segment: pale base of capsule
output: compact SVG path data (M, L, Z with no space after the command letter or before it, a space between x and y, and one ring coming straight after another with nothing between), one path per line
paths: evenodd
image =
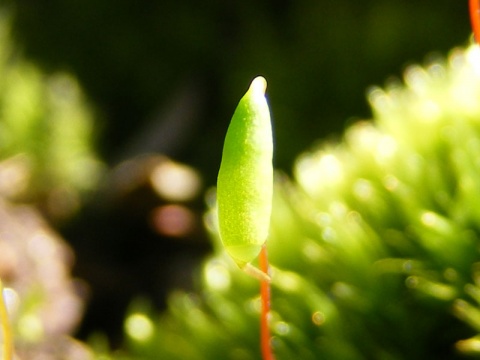
M244 264L246 265L241 266L241 270L245 272L247 274L261 281L270 282L271 282L271 279L269 275L249 263Z

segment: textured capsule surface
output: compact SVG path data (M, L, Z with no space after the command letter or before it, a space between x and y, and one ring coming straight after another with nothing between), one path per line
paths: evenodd
M267 238L270 224L271 209L273 186L273 168L272 164L273 148L272 130L269 109L265 96L266 82L263 77L256 77L247 92L240 101L233 116L226 135L217 184L217 199L219 228L221 239L227 252L241 268L256 258Z

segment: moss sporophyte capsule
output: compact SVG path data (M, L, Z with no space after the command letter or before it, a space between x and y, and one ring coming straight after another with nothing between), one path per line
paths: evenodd
M263 77L257 77L252 82L249 89L240 101L234 113L226 135L217 184L217 197L219 228L221 239L227 252L239 267L254 276L264 279L267 275L255 268L250 264L258 255L268 236L271 215L273 184L273 168L272 164L273 146L272 131L269 108L265 97L266 81Z

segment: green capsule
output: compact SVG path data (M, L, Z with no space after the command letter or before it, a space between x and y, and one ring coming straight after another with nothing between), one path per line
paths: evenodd
M272 131L269 108L265 97L266 81L263 77L257 77L252 82L250 87L237 106L226 135L217 184L217 197L219 228L221 239L228 253L241 269L252 269L249 263L257 257L268 236L271 215L273 184L273 168L272 164L273 146Z

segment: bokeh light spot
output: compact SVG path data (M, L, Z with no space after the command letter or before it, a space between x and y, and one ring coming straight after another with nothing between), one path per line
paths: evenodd
M140 342L144 342L149 340L152 336L154 332L154 327L150 319L146 315L136 313L138 314L133 314L129 316L126 320L125 325L125 330L128 335L133 339Z
M315 325L320 326L325 322L325 316L322 312L318 311L317 311L312 314L312 321Z

